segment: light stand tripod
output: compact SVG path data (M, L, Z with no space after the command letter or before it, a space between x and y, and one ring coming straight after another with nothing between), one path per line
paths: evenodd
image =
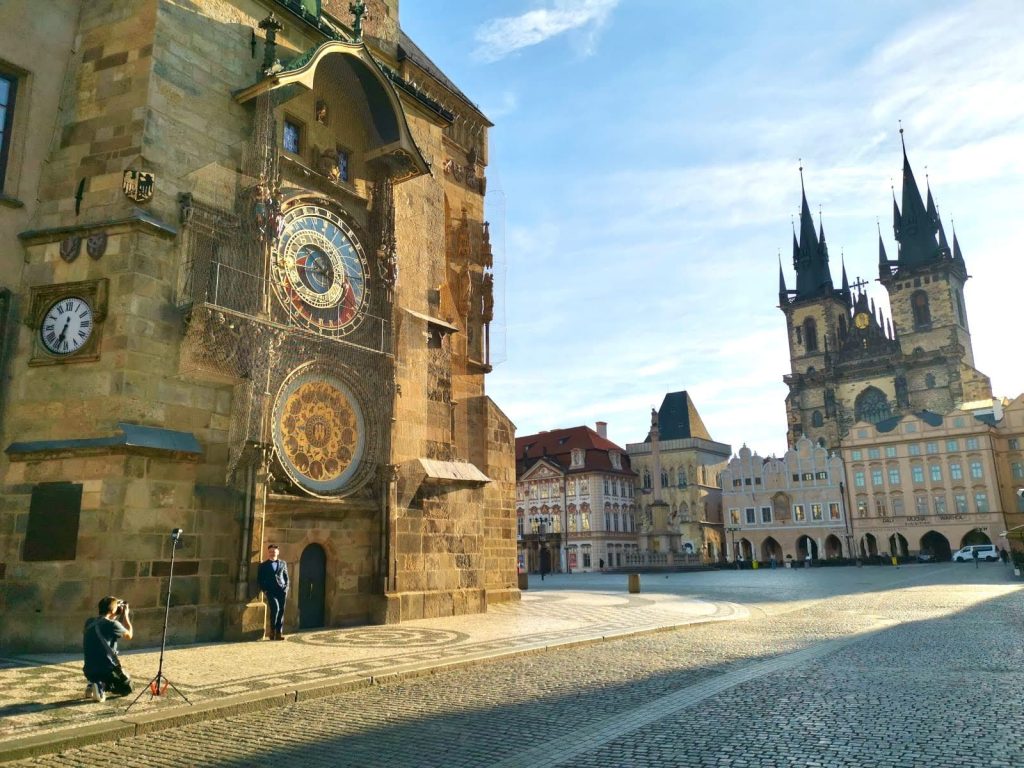
M146 687L142 689L125 711L133 707L148 690L151 700L155 697L166 696L168 686L172 689L188 703L192 706L192 702L162 673L167 636L170 604L173 579L175 551L181 544L182 528L174 528L171 534L172 548L168 580L168 587L158 669L156 676L150 680Z

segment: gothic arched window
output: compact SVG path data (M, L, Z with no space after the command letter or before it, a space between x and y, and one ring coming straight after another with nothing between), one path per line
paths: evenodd
M815 410L812 415L812 427L823 427L823 417L821 411Z
M911 306L913 314L914 330L925 330L931 327L931 321L928 296L926 292L922 290L918 290L913 293L911 297Z
M807 352L817 351L818 347L818 340L817 336L816 323L813 318L809 317L804 320L803 325L805 347Z
M678 471L678 483L679 487L685 487L687 483L686 474L685 469L681 468Z
M652 486L651 481L651 476L648 470L645 467L643 477L644 488L649 490Z
M869 387L859 394L855 402L855 421L866 421L872 423L877 423L891 416L891 407L885 394L880 390L874 387Z
M965 316L961 294L959 290L954 289L954 295L956 306L959 323L962 326L966 328Z
M661 488L668 488L669 484L668 477L668 473L666 470L662 470L661 475Z
M935 387L936 383L935 375L928 373L925 378L926 387L930 389Z

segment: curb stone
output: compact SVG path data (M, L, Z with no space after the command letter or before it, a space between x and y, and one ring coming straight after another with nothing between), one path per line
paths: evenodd
M278 686L259 691L218 698L190 706L179 706L172 709L139 715L123 715L110 722L61 729L44 734L21 737L0 742L0 763L57 753L65 750L149 734L182 726L329 696L361 688L413 679L495 661L521 657L631 637L673 631L700 624L718 622L722 619L695 619L684 623L610 633L556 643L542 643L507 651L495 651L432 664L421 664L404 670L399 664L392 670L369 676L341 676L296 685Z

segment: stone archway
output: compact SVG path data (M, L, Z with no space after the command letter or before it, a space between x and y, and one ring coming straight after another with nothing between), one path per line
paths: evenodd
M878 549L876 537L870 533L865 533L861 539L860 544L860 549L862 557L875 557L878 553Z
M754 549L752 543L747 538L742 538L737 542L738 552L738 556L743 560L748 562L754 559L753 555Z
M782 546L772 537L770 536L764 540L761 546L761 559L765 562L771 562L773 555L776 561L782 561L783 557Z
M827 537L824 544L825 554L825 559L840 558L844 555L843 554L842 544L840 540L836 535L832 534Z
M817 560L819 556L818 546L814 539L806 535L802 535L797 541L797 558L804 561L809 553L811 560Z
M945 536L933 530L923 535L920 541L921 552L931 554L938 561L947 561L951 559L952 554L952 550L948 540Z
M889 552L894 556L907 557L909 552L907 539L901 533L895 532L889 536L888 541Z
M964 547L969 545L992 544L991 540L987 534L981 528L975 528L964 535L961 540L960 547Z

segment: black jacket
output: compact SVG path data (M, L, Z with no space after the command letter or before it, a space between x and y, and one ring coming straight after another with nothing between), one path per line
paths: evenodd
M258 584L261 591L274 594L288 593L289 579L286 562L282 560L273 561L268 559L261 563L258 570ZM275 561L278 567L275 574Z

